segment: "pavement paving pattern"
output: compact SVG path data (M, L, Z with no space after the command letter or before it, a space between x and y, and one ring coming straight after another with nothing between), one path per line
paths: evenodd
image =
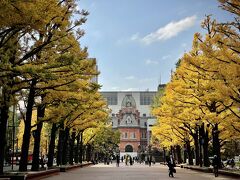
M83 168L80 168L59 174L59 175L52 176L44 179L47 180L168 180L173 178L168 177L168 171L167 167L162 165L156 164L150 167L142 164L135 164L132 166L127 166L126 167L124 163L120 163L120 167L116 167L116 164L105 165L101 163L99 164ZM207 173L199 172L191 170L177 168L177 173L173 179L192 180L209 180L213 179L217 180L233 179L237 179L225 176L220 176L216 178L214 176L212 173Z

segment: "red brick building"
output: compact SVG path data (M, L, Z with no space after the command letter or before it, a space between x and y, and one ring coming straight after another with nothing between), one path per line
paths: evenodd
M121 133L121 137L119 147L120 152L120 156L127 154L133 156L137 156L140 151L144 151L146 149L148 142L147 123L148 119L152 118L150 111L150 106L152 102L154 95L155 97L156 92L150 91L144 91L142 92L101 92L106 99L109 107L112 111L111 117L112 125L113 129L118 129Z

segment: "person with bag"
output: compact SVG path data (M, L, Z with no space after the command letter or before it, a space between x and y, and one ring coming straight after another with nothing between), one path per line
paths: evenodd
M168 169L169 167L169 177L174 177L173 173L176 173L176 169L174 167L176 166L173 158L171 154L169 159L169 157L166 158Z

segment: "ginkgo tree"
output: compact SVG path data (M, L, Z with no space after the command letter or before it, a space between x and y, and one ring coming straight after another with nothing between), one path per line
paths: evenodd
M41 65L48 63L48 58L43 61L43 56L42 51L56 46L55 42L64 37L68 34L73 33L78 37L82 36L82 31L77 27L86 21L85 16L87 12L82 12L83 17L76 20L74 24L70 21L71 16L75 13L75 1L60 1L52 0L47 2L37 1L16 1L12 2L6 1L1 1L0 5L1 13L1 20L0 24L1 32L1 42L0 46L1 56L1 85L2 90L1 103L1 115L0 138L4 143L0 150L0 173L3 173L3 163L6 131L5 131L8 118L8 108L14 103L14 99L17 92L22 89L29 89L29 96L27 106L26 120L24 137L23 140L25 144L22 148L22 152L20 164L20 170L22 171L26 170L27 164L27 157L29 145L30 130L32 113L32 106L34 103L34 87L36 83L36 75L40 71L37 67L41 68Z
M86 136L85 140L85 144L88 144L88 146L92 147L92 160L96 161L101 160L104 158L110 158L110 156L114 156L114 155L119 153L119 149L118 145L120 142L120 132L117 130L112 129L112 127L109 123L109 117L107 121L107 122L99 124L99 125L97 128L93 129L89 129L85 132Z
M239 89L240 85L239 78L240 71L239 60L239 26L237 26L239 19L239 12L240 2L233 0L220 0L222 8L236 15L235 21L228 23L218 23L209 16L203 21L202 26L207 32L204 37L198 33L195 34L193 42L192 50L184 54L176 71L171 81L167 86L165 90L165 96L162 97L159 107L153 108L153 113L158 117L159 121L158 126L155 127L155 132L163 143L165 140L163 135L171 139L174 133L170 134L168 130L175 129L180 133L174 139L182 138L179 129L186 131L187 140L191 136L194 141L196 162L198 161L198 156L201 155L201 144L204 149L204 165L208 167L208 142L212 142L213 149L212 153L218 155L220 160L221 155L220 151L221 147L225 142L235 138L239 138ZM211 131L211 136L208 135ZM201 161L201 156L199 160Z

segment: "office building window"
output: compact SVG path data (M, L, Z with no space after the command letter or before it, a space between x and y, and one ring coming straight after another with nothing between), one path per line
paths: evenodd
M118 102L117 97L117 92L105 92L107 93L102 93L103 97L107 100L108 105L117 105Z
M140 105L150 105L152 103L153 99L153 97L154 97L156 93L146 92L141 92L140 95Z

